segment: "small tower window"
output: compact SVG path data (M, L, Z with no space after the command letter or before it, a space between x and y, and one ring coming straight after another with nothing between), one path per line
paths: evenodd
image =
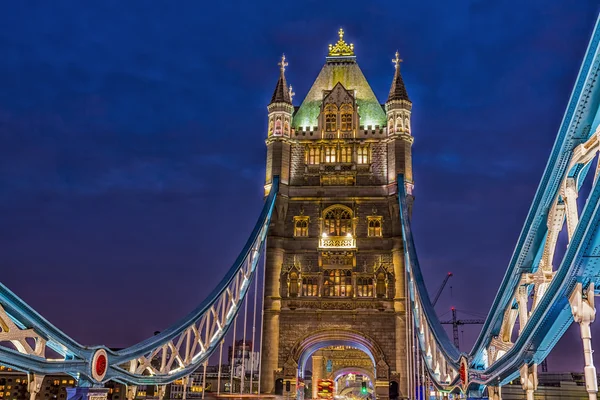
M359 146L357 150L357 160L358 164L368 164L369 162L369 150L368 146Z
M352 161L352 147L348 146L342 146L340 150L340 162L343 163L351 163Z
M352 111L352 107L348 105L343 105L341 108L341 131L351 131L352 129L352 118L353 114Z
M396 120L396 125L395 132L402 132L402 118L400 117L399 116Z
M315 165L320 164L320 148L318 147L310 147L308 150L308 156L307 160L309 165Z
M309 218L308 216L295 216L294 219L294 236L297 237L306 237L308 236L308 232Z
M368 278L362 277L364 278L358 278L357 281L357 296L360 297L373 297L373 278Z
M289 125L288 121L285 121L284 126L284 132L285 134L289 134L290 133L289 126Z
M330 104L325 107L325 131L328 132L335 132L337 129L337 108L334 104Z
M305 296L315 297L318 296L318 278L314 277L308 277L302 279L302 295Z
M380 216L369 216L368 218L367 216L368 232L368 236L371 237L381 237L382 235L382 217Z
M326 270L324 273L323 292L323 296L328 297L348 297L352 296L352 276L350 270L342 270L336 269L334 270Z
M388 123L388 134L393 132L393 118L389 118Z
M335 163L336 161L336 147L334 146L326 146L324 150L325 150L325 162L328 163Z
M282 131L281 119L277 119L275 122L275 126L274 133L276 135L281 135Z

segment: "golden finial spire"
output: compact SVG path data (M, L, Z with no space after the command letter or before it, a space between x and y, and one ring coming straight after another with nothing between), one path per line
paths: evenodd
M399 58L399 52L397 51L396 50L395 57L392 61L395 65L395 67L397 70L400 66L400 64L403 60Z
M354 56L354 44L347 44L343 39L344 31L341 27L338 32L339 38L338 42L334 45L330 44L329 47L329 57L342 56Z
M278 64L280 67L282 74L285 72L285 67L289 64L286 61L285 53L284 55L283 53L281 60Z

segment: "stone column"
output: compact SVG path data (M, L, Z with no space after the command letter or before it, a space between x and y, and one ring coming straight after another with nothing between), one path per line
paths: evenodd
M394 248L392 251L392 257L394 272L394 310L396 314L395 319L395 326L396 348L394 361L396 365L391 368L396 372L399 377L399 391L400 397L408 395L408 369L407 362L408 350L406 347L407 336L406 319L405 278L404 259L401 238L395 238Z
M261 372L261 392L266 393L273 393L275 384L275 371L278 367L279 345L279 318L281 305L280 292L280 277L285 251L279 247L267 248L264 283L265 287L263 331L262 337ZM269 240L268 244L276 245L276 240Z
M317 355L313 354L312 359L312 399L318 399L318 381L323 378L323 355Z

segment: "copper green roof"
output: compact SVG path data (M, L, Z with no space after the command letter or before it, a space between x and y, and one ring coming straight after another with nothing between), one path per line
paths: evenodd
M386 126L386 115L367 81L355 60L355 57L328 57L326 63L321 70L293 119L293 128L304 127L316 127L324 91L332 89L339 82L349 91L355 90L360 120L360 125L369 126L378 125L382 127Z

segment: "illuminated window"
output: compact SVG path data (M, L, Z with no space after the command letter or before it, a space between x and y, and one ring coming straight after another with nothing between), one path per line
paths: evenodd
M69 380L69 384L74 384L74 380Z
M388 123L388 133L392 133L393 131L393 119L391 118L389 118Z
M278 119L275 121L275 125L274 134L277 135L281 135L282 131L281 121L282 120Z
M386 281L385 276L383 272L381 272L377 275L376 284L376 291L377 297L386 297Z
M371 278L358 278L357 281L357 296L360 297L373 297L373 279Z
M324 273L323 292L323 296L328 297L350 297L352 294L352 278L350 270L342 270L336 269L334 270L326 270Z
M295 216L294 219L294 236L297 237L307 237L308 235L308 231L309 217L307 216Z
M324 228L323 232L331 236L345 236L348 234L352 234L352 215L351 211L345 208L339 207L335 207L330 209L326 210L324 217Z
M302 278L302 295L305 296L309 296L314 297L318 296L318 278L314 277L310 277L306 278Z
M328 146L324 148L325 152L325 162L328 163L335 163L336 161L336 148L333 146Z
M357 150L357 163L360 164L368 164L369 162L369 150L368 146L359 146Z
M337 108L336 106L332 104L328 104L325 108L325 131L328 132L333 132L337 130Z
M67 384L67 380L62 380L61 384L62 383L63 384Z
M341 108L341 131L351 131L352 129L352 107L348 105L343 105Z
M371 237L381 237L382 235L382 217L378 216L369 216L368 218L367 216L368 232L368 236Z
M344 146L340 148L340 162L345 163L351 163L352 161L352 147L348 146Z
M294 297L298 295L298 275L296 272L292 272L289 276L289 295L290 297Z
M289 134L289 125L288 121L285 121L284 126L284 133Z
M308 150L307 164L313 165L320 164L320 148L318 147L310 147Z
M396 120L396 125L395 132L401 132L402 130L402 118L400 117L399 116Z

